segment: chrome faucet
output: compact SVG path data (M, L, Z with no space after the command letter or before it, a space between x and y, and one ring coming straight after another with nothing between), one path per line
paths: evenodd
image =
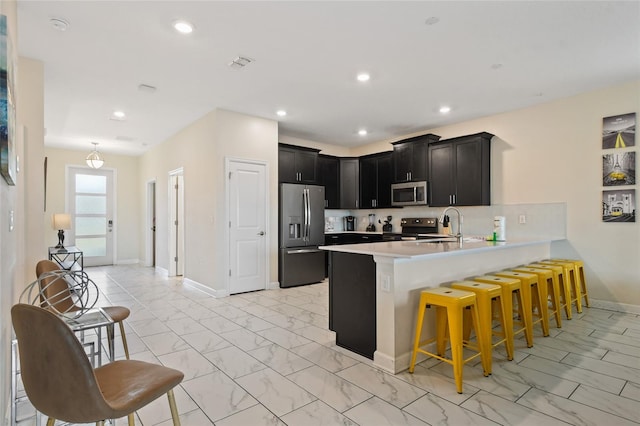
M455 207L450 206L445 209L441 215L439 219L439 223L444 223L444 219L446 215L449 210L452 210L456 212L458 221L457 228L457 234L453 235L457 238L459 244L462 245L463 238L462 231L463 216L457 208Z

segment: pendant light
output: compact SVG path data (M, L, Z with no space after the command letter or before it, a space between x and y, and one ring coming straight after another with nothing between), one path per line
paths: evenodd
M104 161L97 150L97 147L98 143L94 142L91 143L94 145L94 149L86 158L86 162L88 166L94 169L98 169L102 167L104 163Z

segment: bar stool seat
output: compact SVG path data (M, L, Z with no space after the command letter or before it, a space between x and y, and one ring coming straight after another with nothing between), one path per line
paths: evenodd
M547 289L548 286L546 280L547 277L551 278L553 275L549 270L543 269L530 268L525 266L522 266L517 268L513 268L512 271L517 272L522 272L526 274L532 274L536 276L536 281L529 286L530 291L531 311L532 319L534 310L538 319L530 321L532 325L540 324L542 331L542 335L546 338L549 334L549 312L548 303L549 295ZM544 279L540 277L544 275Z
M506 350L508 359L513 361L513 341L509 341L506 337L505 319L506 311L504 305L501 286L473 281L459 281L451 283L451 288L472 292L476 294L476 298L479 321L479 325L482 329L484 333L485 343L484 347L487 351L488 365L483 368L491 374L492 368L492 348L504 343ZM493 326L494 308L499 309L498 317L501 327L500 331L494 331ZM465 317L464 328L464 339L469 340L470 329L467 327L468 321ZM492 338L494 334L502 338L494 343Z
M445 287L436 287L421 291L416 324L416 330L409 372L414 373L417 354L422 353L453 365L454 376L458 393L462 393L462 387L463 365L481 355L483 368L487 363L487 353L484 349L484 336L479 324L476 303L476 293ZM436 306L436 336L421 342L422 328L426 309L432 306ZM468 342L463 341L463 312L466 308L470 309L474 328L477 338L478 345L473 345ZM474 349L478 352L464 360L463 347ZM445 358L447 331L449 335L449 341L451 348L451 358ZM436 353L428 351L422 347L436 341ZM489 372L485 370L483 375L487 376Z
M553 261L572 262L574 265L574 267L576 278L580 285L581 293L583 299L586 307L590 307L589 299L584 270L584 263L582 260L574 259L557 259L555 258L550 260Z
M513 343L515 334L524 333L528 347L533 347L533 337L531 317L524 314L525 311L530 311L530 304L525 306L521 281L517 279L492 275L477 276L472 280L477 282L500 285L502 289L502 298L505 308L505 330L507 334L506 338ZM519 328L514 330L513 313L513 296L516 295L517 309L519 314L520 322Z
M539 285L539 280L537 275L530 272L510 270L503 270L505 271L496 272L495 275L517 279L520 279L522 286L522 291L525 309L523 309L525 317L529 317L532 327L537 324L540 324L543 336L549 336L548 311L546 303L541 303L547 299L546 285ZM534 321L534 310L536 319Z

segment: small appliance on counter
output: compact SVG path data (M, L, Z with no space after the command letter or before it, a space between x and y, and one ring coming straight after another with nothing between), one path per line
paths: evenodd
M344 219L344 230L347 231L356 231L356 217L354 216L345 216Z
M376 231L375 220L375 214L370 214L368 215L369 219L369 223L366 229L366 232L374 232Z
M383 232L389 233L394 231L392 229L391 219L392 221L392 216L387 216L387 217L384 221L383 227L382 228Z

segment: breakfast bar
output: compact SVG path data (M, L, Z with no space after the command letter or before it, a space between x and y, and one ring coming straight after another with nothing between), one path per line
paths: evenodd
M415 324L415 318L422 289L527 263L550 257L552 240L528 240L501 242L487 241L475 238L465 238L460 242L453 239L382 242L320 247L329 252L329 328L336 332L336 344L373 360L374 365L395 374L409 367ZM425 335L434 331L425 326Z

